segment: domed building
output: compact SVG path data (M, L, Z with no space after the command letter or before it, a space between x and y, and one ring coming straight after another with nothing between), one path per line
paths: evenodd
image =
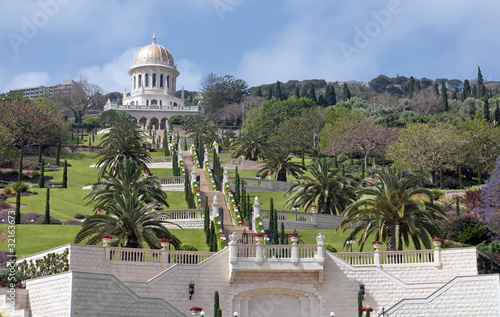
M108 101L103 110L108 110L112 109L125 111L134 117L137 123L143 127L150 126L157 129L164 129L170 117L174 115L184 115L188 114L197 115L203 115L203 109L201 103L194 106L186 106L184 99L184 89L182 89L180 98L176 97L177 85L177 77L181 74L174 62L173 56L168 49L161 45L157 44L155 35L153 35L152 43L141 48L134 58L133 64L128 73L131 78L131 93L127 94L125 85L123 93L122 106Z

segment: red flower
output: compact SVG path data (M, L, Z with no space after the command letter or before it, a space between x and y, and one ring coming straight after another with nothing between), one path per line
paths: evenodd
M241 222L239 222L237 223L241 225L245 223L243 221L239 221Z
M435 238L431 241L435 242L433 241L438 241L442 243L443 243L443 239L439 238Z
M372 245L375 244L383 244L383 242L381 241L374 241L373 240Z
M222 231L217 234L221 235L225 235L226 234Z
M158 242L161 243L163 242L170 243L170 239L166 238L161 238L163 239L159 239Z
M300 235L296 234L292 234L288 236L289 238L296 237L300 238Z
M110 235L103 235L102 234L101 239L111 239L114 238Z
M189 309L191 311L202 311L203 309L202 308L197 306L194 306Z
M366 311L369 310L371 313L373 310L373 308L369 307L362 307L362 311Z
M252 236L254 237L262 237L265 235L262 233L257 233Z

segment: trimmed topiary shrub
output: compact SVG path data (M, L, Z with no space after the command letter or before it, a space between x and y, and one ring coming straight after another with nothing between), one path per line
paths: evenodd
M183 243L185 244L181 244L180 249L180 250L185 251L198 251L198 250L194 245L187 243Z
M22 181L20 181L13 184L12 187L15 191L16 192L26 192L28 189L28 185Z
M334 253L338 252L336 251L338 250L334 247L335 246L329 243L324 243L324 248L328 251Z
M80 213L76 213L74 216L75 219L85 219L86 217L86 216Z

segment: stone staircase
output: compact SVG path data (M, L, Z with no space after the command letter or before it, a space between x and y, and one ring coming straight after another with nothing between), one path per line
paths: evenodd
M13 309L11 304L7 299L11 297L6 292L7 289L3 289L3 294L0 294L0 314L4 317L30 317L29 308L28 291L24 289L16 289L15 303L16 301L15 309Z
M196 175L200 177L200 190L202 197L202 201L205 202L205 197L208 197L209 206L213 201L215 196L217 196L218 203L223 210L223 220L224 230L227 236L228 235L236 232L240 239L244 230L248 233L254 233L254 231L250 231L248 226L238 227L234 224L231 216L229 208L226 202L224 194L222 192L210 190L209 181L206 176L205 172L203 168L195 168L192 156L190 151L182 151L182 155L185 166L190 176L194 168L195 171Z

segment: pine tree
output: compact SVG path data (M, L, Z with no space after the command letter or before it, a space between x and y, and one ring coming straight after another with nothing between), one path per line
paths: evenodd
M218 311L220 308L219 295L218 291L215 291L214 296L214 316L217 316L218 312Z
M44 161L42 158L41 166L40 170L39 183L38 183L40 188L44 188L45 184L44 166Z
M281 86L279 81L277 81L275 85L275 93L276 99L281 100L283 100L283 97L281 91Z
M489 106L489 98L487 97L485 97L481 100L483 100L483 118L488 121L491 121Z
M343 100L346 101L350 99L351 97L351 93L346 83L344 83L343 86L342 90L343 96Z
M51 223L50 218L50 188L47 188L46 195L46 202L45 209L44 224L49 224Z
M462 92L461 101L465 101L466 99L470 97L471 91L470 84L468 80L466 78L463 83L463 87Z
M67 160L64 161L63 175L62 184L62 188L67 188Z
M418 79L415 79L414 84L414 90L413 88L414 92L420 91L419 90L421 89L420 82Z
M317 103L319 106L326 107L327 105L326 101L323 95L320 95L318 99Z
M301 98L300 97L300 91L298 85L295 89L295 90L294 94L297 99Z
M262 97L262 91L261 86L259 86L257 91L257 95L258 97Z
M435 81L433 85L433 90L437 97L438 96L440 95L439 92L439 87L437 82Z
M58 167L60 164L60 143L57 143L56 152L56 163L55 163Z
M478 69L477 86L477 98L482 98L486 96L486 88L483 81L483 78L480 67L478 65Z
M267 100L268 100L272 99L273 95L272 87L270 84L268 87Z
M314 103L317 103L317 99L315 89L314 84L310 83L309 86L308 96L310 100L311 99Z
M441 88L442 100L443 112L448 112L449 110L449 108L448 99L446 86L444 81L445 80L441 81Z
M493 117L494 121L497 126L500 125L500 111L499 102L500 101L496 100L496 104L495 109L493 113Z
M16 201L15 218L15 224L21 224L21 215L20 211L21 199L21 191L19 190L20 191L16 191Z

